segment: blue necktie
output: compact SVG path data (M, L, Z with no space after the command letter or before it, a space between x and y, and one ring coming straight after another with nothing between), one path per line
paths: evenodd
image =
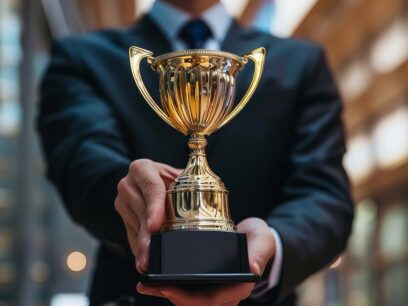
M212 36L211 30L205 22L201 20L193 20L186 23L182 28L179 34L180 39L184 41L189 49L201 49L204 47L204 43Z

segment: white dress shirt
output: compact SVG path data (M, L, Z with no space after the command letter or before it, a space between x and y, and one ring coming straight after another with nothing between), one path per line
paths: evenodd
M184 25L194 18L186 12L179 9L161 0L157 0L153 5L149 15L166 37L171 44L173 50L182 50L187 48L186 43L178 37L179 33ZM207 9L199 18L204 21L208 25L212 32L212 37L207 40L204 44L204 49L219 50L224 39L232 22L232 17L226 11L221 2ZM272 266L268 280L268 284L265 289L254 292L252 296L255 298L261 295L278 284L282 264L283 256L282 243L279 234L271 227L276 243L276 252L273 261Z
M178 9L163 1L155 1L149 15L164 34L172 46L173 50L182 50L187 48L186 43L178 37L179 33L184 25L194 18L186 12ZM220 3L211 7L199 17L208 25L212 32L212 37L205 42L204 47L206 49L215 50L219 50L231 24L232 20L231 16L229 16L225 10L224 6Z

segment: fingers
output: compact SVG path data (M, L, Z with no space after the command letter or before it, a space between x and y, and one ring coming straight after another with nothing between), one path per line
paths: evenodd
M265 235L253 235L248 241L248 255L250 266L251 272L258 275L262 274L266 266L273 256L275 252L275 244L273 234L265 231ZM270 243L266 243L267 240Z
M173 183L177 176L177 175L170 174L168 173L164 173L160 172L161 177L165 185L165 189L168 190L171 184L172 183Z
M143 250L140 251L139 241L140 239L139 230L140 232L140 223L139 218L128 203L124 198L123 194L118 194L118 195L115 201L115 207L118 212L122 218L126 231L128 242L130 247L133 254L137 260L136 262L136 266L139 272L142 270L142 265L138 262L139 255Z
M168 165L160 163L156 163L157 166L161 177L165 185L166 190L167 190L172 182L174 182L175 178L184 170L180 169L177 169Z
M123 194L118 194L117 198L115 200L115 207L117 211L120 215L125 224L131 228L137 233L139 230L139 219L138 214L134 211L129 203Z
M248 218L241 222L237 227L239 231L247 234L248 252L249 261L250 267L251 272L258 275L262 274L265 268L268 263L273 257L275 253L275 239L273 234L271 230L264 220L256 218Z
M168 186L181 171L165 164L156 163L150 160L145 159L141 159L135 161L130 165L128 175L121 180L118 185L118 195L115 201L115 207L122 218L126 227L127 235L131 249L136 258L136 268L141 273L147 270L148 264L148 257L150 241L150 233L159 230L164 220L164 210L166 190L166 183Z
M119 182L118 187L118 196L122 197L129 206L133 211L135 215L139 218L145 213L146 205L142 195L135 182L131 177L126 177Z
M124 222L124 223L126 230L128 242L132 252L135 257L137 256L137 244L138 236L136 231L131 227L130 227L128 223Z
M130 170L138 188L142 193L146 208L147 228L149 232L154 232L159 230L164 220L164 207L166 191L165 186L155 163L148 160L137 160L130 165Z
M242 300L249 296L254 286L253 284L242 284L226 286L203 291L195 291L191 292L183 290L177 287L169 286L163 286L159 287L151 286L145 286L138 283L137 291L142 294L157 296L166 298L176 305L181 306L187 305L204 306L210 305L215 306L227 306L237 305Z
M216 304L210 302L207 304L203 304L204 300L204 298L199 294L190 294L187 292L176 287L162 287L161 289L161 293L169 300L174 304L178 306L185 306L192 305L197 306L208 305L212 305L216 306Z
M197 306L201 306L201 304L197 304L197 301L194 301L188 297L186 297L187 293L185 293L181 290L175 287L170 287L148 286L143 285L140 283L138 283L136 289L140 294L154 296L163 298L168 299L172 303L177 306L190 306L192 305ZM211 304L207 304L210 305L215 306L217 305Z
M255 285L251 283L244 283L242 284L235 284L221 287L213 289L205 295L212 301L217 305L232 304L236 303L247 298L250 294Z
M184 169L178 169L166 164L160 163L156 163L157 167L158 167L161 174L163 175L170 176L173 178L177 177L183 170Z
M236 301L232 302L228 302L224 304L220 305L221 306L236 306L241 302L239 301Z
M148 269L149 248L150 244L150 238L151 236L146 226L146 222L141 222L139 232L137 238L137 246L136 263L136 267L139 273L143 273L147 271Z
M140 283L138 283L136 289L140 294L155 296L165 298L167 297L161 292L160 287L156 286L147 286L143 285Z

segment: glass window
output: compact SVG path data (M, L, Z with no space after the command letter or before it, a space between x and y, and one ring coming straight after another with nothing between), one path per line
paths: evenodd
M296 28L317 1L318 0L305 0L301 1L295 0L276 0L276 18L274 26L274 33L280 36L289 36Z
M394 167L408 158L408 106L403 105L383 117L375 126L373 132L373 140L376 157L379 165L383 167Z
M345 305L352 306L373 306L377 305L375 298L373 279L374 279L372 272L368 271L362 271L356 270L350 277L346 284L348 290L347 299L347 304Z
M392 267L385 272L384 279L384 291L387 303L385 304L395 306L406 306L408 299L408 292L407 288L408 280L408 264L400 264Z
M360 263L364 263L368 264L372 256L372 251L374 247L374 237L375 229L377 222L377 207L376 203L371 200L365 200L357 204L355 217L353 226L353 230L352 235L350 239L349 250L350 254L354 259Z
M18 65L21 57L20 40L19 42L21 28L20 21L16 9L18 1L1 1L0 4L0 135L9 135L15 133L19 125L20 119L20 107L18 102L19 96L19 69Z
M383 255L388 262L399 260L404 258L407 253L408 249L408 208L401 204L397 204L392 206L386 213L383 218L382 224L380 232L380 248Z
M372 72L368 64L365 59L357 58L348 65L339 76L339 84L341 92L345 98L346 102L356 97L362 93L366 89L370 83L372 79Z
M350 176L353 181L358 181L363 179L369 175L373 170L375 166L374 157L372 151L372 146L370 137L362 133L353 137L349 140L347 153L344 158L344 164L346 169Z
M391 71L398 67L402 62L408 59L408 22L405 20L397 19L382 33L374 44L371 52L370 59L371 65L374 71L378 73L386 73Z

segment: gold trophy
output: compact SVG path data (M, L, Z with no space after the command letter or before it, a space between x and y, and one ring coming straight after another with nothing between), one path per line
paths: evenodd
M152 234L150 248L148 272L141 277L142 283L157 284L199 284L233 282L256 282L260 277L249 272L246 235L237 232L229 213L228 200L228 191L219 177L212 172L206 160L205 147L207 143L205 137L222 127L234 118L245 106L252 96L260 80L265 60L265 48L259 48L242 56L238 56L227 52L201 49L177 51L153 57L153 52L134 46L129 49L131 67L134 79L141 93L149 105L161 119L180 132L190 136L188 143L191 152L185 169L170 186L167 192L166 207L166 219L159 233ZM139 66L145 57L152 68L161 77L159 86L162 108L154 101L143 83ZM249 59L254 62L254 75L247 91L240 102L234 107L236 88L236 75L247 64Z

